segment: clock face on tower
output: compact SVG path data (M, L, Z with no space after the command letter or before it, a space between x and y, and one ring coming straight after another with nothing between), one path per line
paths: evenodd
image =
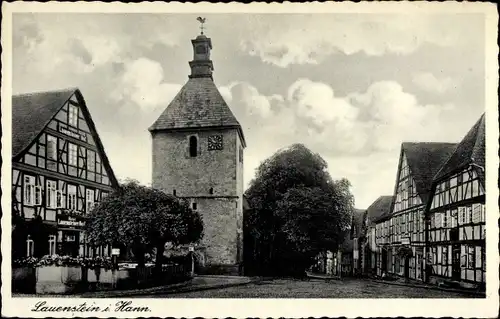
M222 135L213 135L208 138L208 150L222 150L223 148L223 139Z

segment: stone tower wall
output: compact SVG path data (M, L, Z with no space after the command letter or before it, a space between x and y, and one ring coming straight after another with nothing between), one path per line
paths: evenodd
M152 186L170 194L175 190L176 195L188 199L191 203L196 203L196 209L203 218L204 228L204 237L201 244L204 248L206 265L223 265L232 266L241 262L243 254L242 214L243 170L243 164L239 160L240 153L239 149L241 142L236 129L214 129L186 132L158 132L154 134L152 139L153 159L153 175ZM212 135L223 135L223 150L208 151L208 138ZM189 150L189 137L195 135L198 139L198 157L190 157ZM210 188L213 188L213 194L210 194Z
M168 194L172 194L175 188L177 196L185 197L218 196L234 197L239 196L237 184L237 153L236 142L238 135L235 129L228 130L218 130L186 132L158 132L153 135L152 147L153 151L152 160L153 175L152 186L162 190ZM212 135L223 135L224 150L208 151L208 138ZM189 150L189 136L198 136L198 157L190 157ZM209 189L213 187L213 195L209 194Z

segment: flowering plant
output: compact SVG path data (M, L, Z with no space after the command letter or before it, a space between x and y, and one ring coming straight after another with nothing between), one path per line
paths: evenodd
M40 258L32 257L28 257L23 259L13 260L13 267L32 267L53 266L82 267L92 269L98 268L111 269L112 267L112 262L110 257L95 257L93 258L80 256L76 257L67 256L51 255L46 255Z

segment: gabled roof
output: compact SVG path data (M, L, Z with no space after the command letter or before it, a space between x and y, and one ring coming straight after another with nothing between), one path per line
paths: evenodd
M15 160L23 155L39 137L45 128L70 98L74 95L78 102L100 155L102 162L106 169L111 184L114 188L118 186L118 182L111 167L103 146L82 94L78 88L68 88L60 90L21 94L12 96L12 159Z
M405 154L410 171L415 183L417 193L419 194L423 203L427 201L431 189L433 178L444 163L454 151L456 144L454 143L446 143L424 142L417 143L411 142L404 142L402 145L402 150Z
M373 202L367 209L367 217L370 225L372 225L380 219L382 219L387 215L391 214L392 210L393 200L394 196L381 196Z
M68 88L68 89L46 92L40 92L15 95L12 98L12 157L15 158L22 152L27 149L38 135L45 127L64 104L75 92L76 88Z
M245 142L241 126L218 90L212 79L208 77L191 77L164 111L149 129L150 132L159 131L185 129L214 128L237 128L244 146Z
M484 113L456 147L454 151L434 177L436 181L446 176L471 164L475 164L485 168L485 115ZM478 172L481 179L484 180L484 170L479 168Z

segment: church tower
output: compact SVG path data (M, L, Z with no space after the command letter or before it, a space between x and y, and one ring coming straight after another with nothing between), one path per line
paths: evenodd
M191 73L186 83L161 115L149 129L152 136L152 155L153 167L152 186L165 192L188 200L191 204L192 209L198 211L203 218L204 234L200 247L195 248L202 256L201 264L207 272L238 274L242 272L243 242L242 224L243 220L243 154L246 144L241 126L224 100L214 83L212 75L214 69L210 56L212 41L202 33L192 41L194 55L193 60L189 62Z

